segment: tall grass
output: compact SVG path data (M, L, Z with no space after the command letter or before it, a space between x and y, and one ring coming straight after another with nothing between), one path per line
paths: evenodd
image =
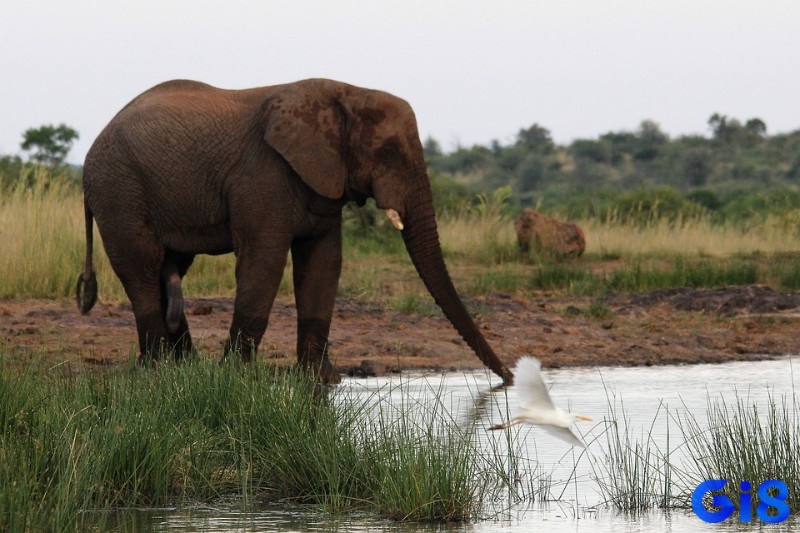
M513 222L496 214L480 215L462 214L458 216L449 216L441 219L439 225L439 231L444 253L448 259L482 265L497 265L516 261L520 258L514 230Z
M791 221L770 214L754 225L715 224L708 218L654 218L636 222L613 217L578 221L586 233L587 249L582 258L564 263L518 253L512 222L492 200L487 200L476 210L442 217L439 223L440 235L448 266L460 289L470 294L483 294L489 291L559 291L575 295L589 295L617 291L639 291L678 285L715 286L722 284L767 283L793 290L800 287L800 276L795 266L800 248L799 233ZM83 263L85 246L81 190L72 182L41 169L31 179L21 180L11 189L0 190L0 292L0 298L70 298ZM388 302L407 292L421 294L425 292L403 248L399 234L378 214L374 225L364 221L355 210L347 210L344 233L345 265L340 285L341 295ZM229 254L220 257L198 256L184 283L187 296L229 296L235 291L235 261ZM105 256L99 235L95 229L95 262L102 301L124 301L125 295ZM289 257L281 289L287 295L292 289Z
M796 396L776 398L770 394L765 406L761 408L737 392L731 405L723 398L713 400L709 398L707 406L707 424L701 424L694 415L688 414L683 417L681 429L686 438L686 444L694 463L694 471L697 482L707 479L729 479L728 483L723 490L738 508L739 502L739 484L745 479L753 484L753 495L758 484L766 480L779 479L785 482L789 488L788 505L795 513L800 506L800 463L797 456L800 445L800 405ZM687 499L691 498L690 492L683 495ZM757 498L753 497L753 507L757 502Z
M674 506L672 468L669 459L670 450L669 437L664 448L654 441L652 434L654 425L659 422L665 406L660 405L647 434L636 438L631 434L632 430L625 415L624 406L621 400L618 411L615 398L608 397L609 413L604 433L606 440L602 460L593 462L596 478L605 502L612 507L636 515L656 508L667 509ZM669 418L666 422L668 428Z
M739 502L739 484L746 479L753 484L753 495L758 484L766 480L781 479L789 487L788 506L796 512L800 503L800 467L797 460L797 451L800 447L800 405L796 396L776 398L770 395L763 408L736 393L732 404L721 398L708 398L705 420L684 406L682 414L668 413L665 406L660 406L647 433L632 435L621 402L619 412L613 403L609 401L611 417L606 422L606 445L602 455L593 462L595 477L607 504L625 513L638 514L657 508L664 509L690 507L692 493L700 482L710 479L729 479L723 491L738 508ZM656 424L665 424L667 442L661 445L652 437ZM758 502L754 495L751 502L754 507Z
M357 511L400 520L447 522L480 518L497 485L492 475L497 460L486 456L477 446L474 426L462 427L437 403L416 406L405 390L364 400L347 394L346 389L322 390L299 374L265 367L243 368L201 359L182 365L164 364L156 369L75 377L61 376L56 370L34 369L21 375L0 374L0 469L0 531L84 530L104 520L103 509L226 500L247 508L256 502L286 500L304 503L334 514ZM401 397L399 406L387 399Z
M79 235L83 217L82 201L72 185L65 178L53 179L45 169L39 169L30 185L21 180L14 189L0 191L0 271L4 272L0 279L0 297L6 298L18 296L33 297L49 297L66 294L71 291L82 262L83 249Z
M796 224L780 216L768 215L755 224L741 226L731 222L722 224L716 223L709 217L679 217L673 220L666 218L655 218L644 223L612 216L605 219L593 218L575 222L585 230L587 245L587 253L608 257L670 256L676 253L701 256L722 257L756 253L774 254L800 251L800 233Z

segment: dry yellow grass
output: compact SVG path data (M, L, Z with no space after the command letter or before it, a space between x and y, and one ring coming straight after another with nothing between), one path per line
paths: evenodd
M737 254L758 253L770 254L800 251L800 238L790 217L768 217L763 223L745 230L732 224L716 225L705 219L680 220L676 222L661 220L642 226L637 224L611 222L594 219L577 221L586 233L587 253L618 256L622 258L679 254L718 257L729 257Z
M713 224L709 219L692 219L672 221L661 219L644 225L613 220L588 219L575 221L585 232L587 245L586 253L595 256L617 256L623 259L650 256L692 255L718 257L728 257L738 254L757 253L770 254L800 251L800 210L795 214L768 217L761 223L744 229L731 224ZM441 240L446 253L457 258L461 257L480 262L502 262L515 258L516 238L512 220L480 217L452 217L440 221Z
M446 217L439 221L440 238L444 252L448 257L466 259L470 261L494 263L503 262L517 255L517 248L516 237L512 221L496 216L459 216L457 217Z
M10 191L0 192L0 268L3 274L0 278L0 298L26 297L52 298L72 295L78 275L82 268L85 247L82 198L72 184L60 179L51 179L47 172L40 171L31 187L20 186ZM96 254L95 263L100 283L121 294L121 286L114 276L103 252Z
M31 187L20 187L0 194L0 298L72 298L77 277L83 266L85 249L82 195L75 185L40 171ZM588 219L576 221L586 232L587 253L581 261L612 256L622 260L681 255L725 258L745 253L781 254L800 250L800 237L797 230L800 214L773 217L745 231L732 224L716 225L705 219L671 222L660 220L642 226L611 220ZM500 273L504 269L528 268L518 253L512 220L491 214L447 217L439 221L440 236L450 271L457 280L474 275L475 268ZM351 246L346 248L344 269L340 285L343 292L351 296L384 299L408 292L425 292L405 253L376 252L361 254ZM186 280L187 295L233 296L235 289L234 258L226 256L198 256ZM125 295L105 256L99 236L95 228L95 263L102 301L122 301ZM287 271L282 288L283 293L291 292L291 277ZM368 238L350 235L346 239Z

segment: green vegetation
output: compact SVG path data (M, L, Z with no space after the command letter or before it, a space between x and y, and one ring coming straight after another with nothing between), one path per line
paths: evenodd
M652 437L653 427L666 410L662 404L655 414L648 434L643 437L644 442L632 437L629 422L625 415L624 405L620 399L619 410L614 399L607 391L609 413L604 433L605 440L604 456L593 463L595 470L595 477L606 503L615 509L636 515L656 508L667 509L686 506L686 502L675 498L673 492L675 482L672 473L673 468L669 461L669 437L664 449L658 446Z
M52 167L60 167L64 162L73 144L79 137L78 131L62 123L57 126L49 125L44 125L37 128L30 128L24 132L21 148L26 151L30 152L30 161Z
M441 404L415 405L414 396L402 388L362 400L345 389L320 389L296 373L262 366L243 368L200 359L184 365L164 364L155 369L73 377L54 369L31 367L20 375L7 369L0 376L0 531L57 531L82 530L101 525L109 508L226 501L245 508L269 501L289 501L309 505L327 513L363 512L399 520L447 522L477 519L504 486L497 471L504 459L478 449L474 425L456 424ZM402 400L390 402L398 393Z
M755 117L744 122L715 113L708 121L711 137L687 136L670 139L655 122L644 120L635 131L610 132L595 139L579 139L566 146L555 145L547 129L537 124L518 132L515 142L505 146L496 141L489 146L460 147L451 153L443 153L435 139L428 139L425 145L428 163L434 172L450 177L454 182L474 194L509 185L513 191L513 209L533 205L547 212L559 213L571 219L604 218L612 213L621 218L689 216L703 212L718 222L744 223L746 219L796 210L800 196L798 181L800 174L800 130L791 133L769 136L764 122Z
M366 396L342 387L321 389L296 372L261 365L246 367L200 358L181 365L165 363L154 369L127 368L121 372L72 375L67 368L41 368L34 360L27 369L5 366L12 355L4 350L0 362L0 492L2 531L70 531L104 527L119 518L108 509L208 503L248 510L268 502L292 502L331 515L358 513L404 521L464 522L492 515L494 502L544 501L561 498L552 492L555 482L524 449L516 431L485 434L480 419L455 421L444 390L430 390L421 401L418 386L407 381ZM669 509L688 506L692 490L701 480L722 478L757 480L780 478L790 487L789 507L800 505L796 489L800 484L796 455L800 440L797 398L771 398L763 409L737 395L732 406L722 400L708 400L708 422L699 420L687 408L678 416L662 404L642 437L633 437L623 405L608 391L609 414L601 433L590 442L595 480L608 506L633 515L655 508ZM658 444L652 434L666 424L666 442Z
M609 396L609 417L605 424L605 450L602 457L596 457L593 463L595 475L606 503L623 512L637 514L656 508L664 509L691 507L691 493L700 482L709 479L756 480L781 479L789 488L788 505L795 511L800 505L800 468L795 457L800 441L800 405L796 396L776 398L770 396L765 406L760 408L748 398L736 394L731 405L723 399L708 398L706 412L707 420L701 420L687 407L680 416L670 412L663 404L655 415L647 433L638 438L632 437L621 399L618 407L615 398ZM738 508L739 502L738 481L727 484L723 491ZM653 436L655 428L662 424L667 435L666 444L659 446ZM684 453L680 460L673 459L680 448Z
M695 459L694 471L696 482L707 479L763 480L780 479L790 487L787 503L795 513L800 506L800 466L797 460L797 451L800 444L800 403L796 396L776 398L771 395L766 406L760 409L745 396L737 394L731 404L724 399L708 400L707 411L708 422L700 423L694 416L688 415L681 421L681 430L685 436L689 454ZM723 490L738 506L738 495L736 483L731 483ZM684 494L688 500L691 494Z

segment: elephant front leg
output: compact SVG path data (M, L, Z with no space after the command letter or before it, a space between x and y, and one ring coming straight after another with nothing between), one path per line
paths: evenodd
M328 337L342 263L340 222L335 227L322 237L308 240L296 240L292 245L293 273L298 320L297 355L299 364L310 370L318 381L326 383L339 383L342 379L328 359Z
M236 269L237 285L233 318L229 336L224 349L224 357L234 353L240 354L243 361L248 363L254 357L268 324L269 315L282 278L289 247L288 243L284 246L267 246L242 248L237 252Z

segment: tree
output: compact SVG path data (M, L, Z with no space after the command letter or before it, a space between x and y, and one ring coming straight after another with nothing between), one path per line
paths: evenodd
M443 155L441 147L438 141L431 136L428 136L423 145L423 152L424 156L427 160L438 157Z
M30 128L24 132L21 146L22 150L30 152L29 161L55 167L62 165L74 143L79 137L78 132L72 128L63 123L57 126L45 125L38 128Z
M651 120L642 121L636 134L638 142L638 147L633 157L638 160L652 160L658 155L660 148L666 144L669 140L668 135L661 131L660 126L655 122Z
M574 157L589 160L598 163L606 163L611 161L611 146L607 143L601 140L583 139L577 139L570 145L570 151Z
M712 132L712 137L723 142L729 140L731 128L728 117L715 112L708 120L707 122Z
M519 182L518 185L521 192L527 192L535 190L538 187L542 186L547 176L547 172L546 163L544 157L537 154L533 153L528 155L525 159L519 166L517 173Z
M693 187L704 186L713 169L712 166L712 155L711 151L704 147L692 147L683 149L680 159L680 162L683 174L688 184Z
M767 127L763 120L756 117L749 119L743 126L738 119L729 119L727 116L716 113L709 118L708 123L712 131L713 138L725 144L731 144L745 146L754 146L766 138Z
M757 137L762 138L766 137L767 133L767 127L763 120L759 118L755 117L748 120L744 127L750 134Z
M527 129L521 129L517 135L517 145L524 146L530 150L545 154L552 152L555 146L550 134L549 130L538 125L539 124L535 124Z
M20 157L15 155L5 155L0 157L0 192L5 191L16 184L19 179L24 179L23 168L24 170L25 165Z

